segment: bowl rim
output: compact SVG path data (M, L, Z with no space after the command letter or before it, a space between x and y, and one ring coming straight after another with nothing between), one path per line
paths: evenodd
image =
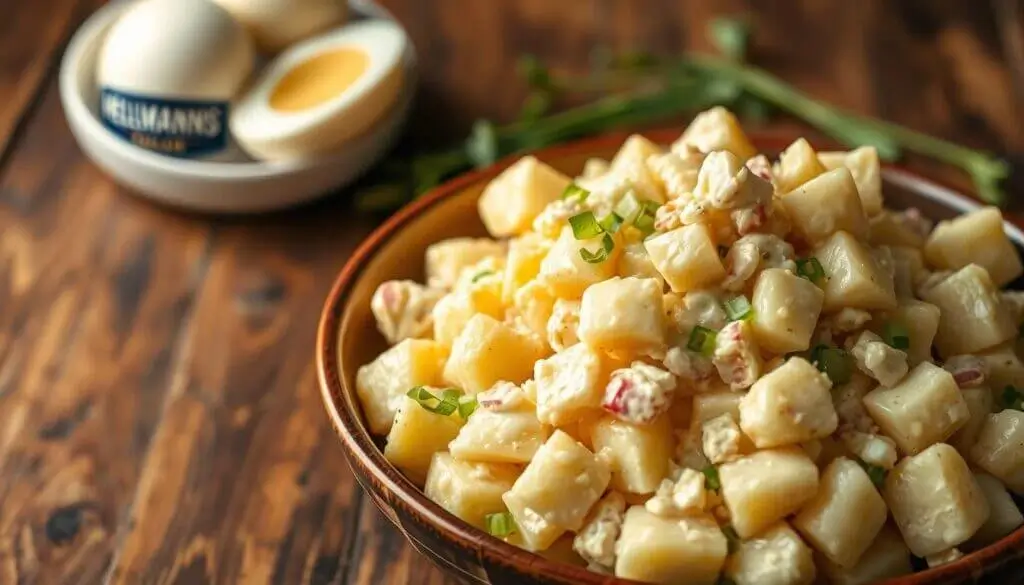
M492 562L521 569L527 567L543 576L558 579L558 583L589 585L610 585L641 584L637 581L597 574L581 567L548 559L505 542L461 520L428 498L386 460L358 419L359 415L334 398L346 392L338 364L339 330L348 302L348 294L370 260L389 239L422 212L476 184L490 180L525 154L519 153L502 159L488 167L471 171L451 179L400 209L374 230L353 252L336 278L323 306L316 339L316 368L324 407L344 447L350 466L357 465L394 495L394 499L431 523L447 537L469 548L476 548ZM971 575L996 568L1011 560L1014 549L1024 548L1024 529L1024 525L998 541L951 563L883 581L876 585L925 585L939 579ZM983 204L964 195L957 190L898 165L885 163L882 172L887 181L913 190L961 212L981 208ZM619 146L631 133L613 132L594 137L567 142L528 153L542 160L546 160ZM794 130L751 131L751 140L760 148L780 151L800 135ZM637 132L656 143L668 144L681 133L681 128L672 127ZM1018 244L1024 245L1024 232L1014 224L1004 221L1004 228ZM818 144L836 146L826 141L814 141Z

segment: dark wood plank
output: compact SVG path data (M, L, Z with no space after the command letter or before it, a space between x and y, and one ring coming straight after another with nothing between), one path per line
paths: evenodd
M161 415L162 396L181 360L176 343L189 319L193 294L205 271L206 227L130 199L81 156L62 120L55 84L51 83L0 178L0 375L0 583L99 583L117 546L117 532L123 525L153 428Z

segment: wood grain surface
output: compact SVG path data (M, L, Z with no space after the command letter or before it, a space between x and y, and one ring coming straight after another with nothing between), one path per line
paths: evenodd
M445 578L411 550L354 485L319 402L312 361L315 324L328 286L352 249L379 220L351 210L345 194L289 213L246 219L198 217L159 208L134 198L91 165L75 145L63 119L55 82L56 62L69 35L101 0L0 0L0 584L430 584L446 584ZM703 27L712 15L743 13L756 23L752 60L817 96L949 138L1015 155L1024 150L1022 26L1016 1L847 0L681 2L670 0L384 0L408 28L422 63L420 100L405 145L433 145L462 135L475 118L511 119L526 90L512 72L520 54L535 53L560 71L583 71L595 46L669 54L708 47ZM934 169L945 181L967 184L956 172Z

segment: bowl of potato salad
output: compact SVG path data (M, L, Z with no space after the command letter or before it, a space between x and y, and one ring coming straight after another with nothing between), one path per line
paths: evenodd
M380 509L418 549L450 574L467 583L629 583L771 585L910 583L1014 583L1024 581L1024 367L1020 329L1024 313L1020 233L999 212L903 170L881 165L873 147L819 152L806 140L774 135L747 137L730 111L718 108L699 114L684 131L598 138L522 156L452 181L391 217L349 260L326 303L318 335L318 366L324 400L357 478Z

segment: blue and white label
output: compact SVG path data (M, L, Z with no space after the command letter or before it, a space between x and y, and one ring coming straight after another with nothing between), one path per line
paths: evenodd
M229 102L184 100L169 98L156 98L136 95L102 86L100 100L100 117L108 129L125 140L139 147L173 156L186 158L203 157L221 152L227 147L228 117Z

